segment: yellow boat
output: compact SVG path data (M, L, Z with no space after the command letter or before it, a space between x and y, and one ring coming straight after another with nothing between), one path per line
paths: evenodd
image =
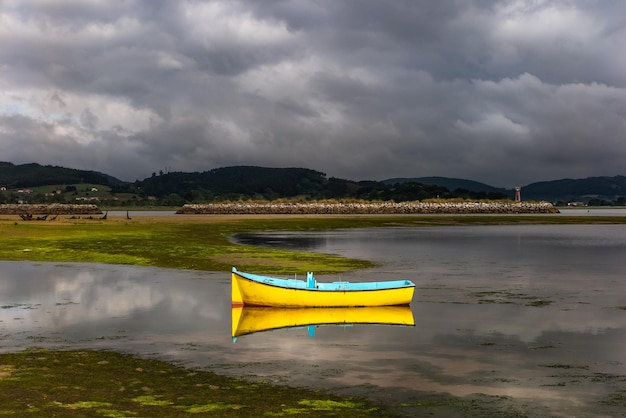
M383 307L339 308L284 308L262 307L244 307L232 308L232 338L253 333L283 328L317 325L373 324L415 326L414 317L409 306L385 306Z
M232 306L237 307L246 305L255 306L288 307L355 307L378 306L409 305L413 296L415 284L408 280L373 282L357 282L353 283L342 281L327 283L317 282L311 272L307 273L307 280L289 279L276 278L241 272L233 267L231 280L232 292Z

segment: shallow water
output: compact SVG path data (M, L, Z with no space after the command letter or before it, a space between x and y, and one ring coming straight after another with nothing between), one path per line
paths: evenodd
M230 278L228 273L208 273L109 265L0 262L0 351L8 351L37 346L56 348L109 348L180 362L193 367L209 367L225 374L266 378L276 382L335 388L339 393L368 395L374 399L415 405L426 396L464 397L482 393L499 408L509 407L531 416L616 416L625 411L626 367L626 225L543 225L533 226L428 227L345 230L320 233L284 233L238 238L259 244L333 253L373 260L379 264L377 268L317 280L380 280L409 278L418 284L411 308L416 326L355 325L351 326L316 326L313 338L306 327L260 332L231 340ZM405 414L420 413L420 408L404 407Z

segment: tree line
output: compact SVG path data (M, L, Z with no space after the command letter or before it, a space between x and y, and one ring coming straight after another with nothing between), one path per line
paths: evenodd
M314 170L299 168L268 168L247 166L221 168L199 173L174 172L154 174L146 179L132 183L109 183L110 199L106 199L106 205L115 206L179 206L186 203L203 203L244 200L263 200L270 201L279 199L330 200L352 199L370 201L393 201L397 202L421 200L436 198L445 199L465 199L476 200L487 199L496 200L509 198L501 193L478 192L462 189L451 191L444 187L413 182L398 183L391 185L376 181L352 181L333 177L327 178L325 174ZM61 193L49 195L38 193L26 196L0 192L0 203L10 203L16 199L25 198L31 203L57 203L79 199L85 199L88 193L82 194L73 186L65 186ZM114 199L120 195L126 195L125 199Z

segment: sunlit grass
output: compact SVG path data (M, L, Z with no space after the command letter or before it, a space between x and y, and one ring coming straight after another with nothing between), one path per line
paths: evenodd
M92 262L217 271L228 270L234 265L243 268L263 266L266 271L275 272L299 270L314 270L320 273L345 271L350 269L366 267L371 264L364 260L351 260L331 255L318 254L270 249L234 244L228 239L234 233L264 230L271 226L284 228L279 222L275 225L268 225L267 221L250 220L244 221L202 222L202 218L190 218L184 219L171 217L157 219L145 217L134 221L116 220L85 222L58 221L52 222L0 222L0 259L9 260Z
M110 217L106 220L72 220L68 218L52 221L23 221L8 217L0 220L0 259L21 261L92 262L213 271L229 270L233 266L243 269L255 269L260 267L267 273L290 273L294 271L315 271L320 274L341 272L371 266L371 261L350 259L334 255L292 251L235 244L228 239L235 234L274 230L307 231L353 228L395 226L468 225L554 223L626 223L626 217L520 216L303 216L186 216L155 217L138 216L132 219Z

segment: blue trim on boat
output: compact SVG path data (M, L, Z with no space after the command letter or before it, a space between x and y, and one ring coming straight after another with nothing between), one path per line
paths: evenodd
M395 289L400 288L415 287L414 283L408 280L373 282L357 282L353 283L345 281L341 281L326 283L316 282L311 272L307 273L307 280L275 278L248 273L240 272L233 267L233 272L249 280L268 285L283 288L308 290L317 291L365 291L387 289Z

